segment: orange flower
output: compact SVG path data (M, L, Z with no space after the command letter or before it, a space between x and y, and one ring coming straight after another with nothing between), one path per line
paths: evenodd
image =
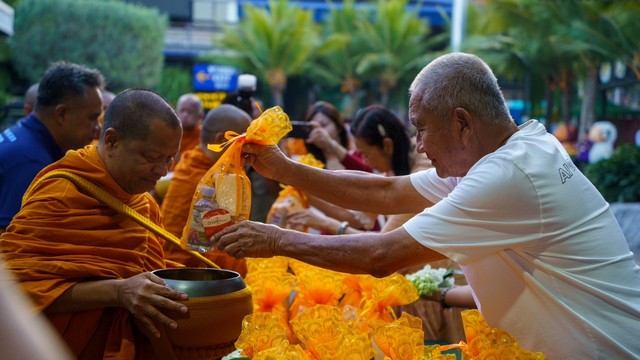
M386 324L373 331L373 340L381 351L391 360L422 360L424 357L424 334L422 330L422 320L404 312L399 319L391 323Z
M369 321L374 319L381 320L388 322L395 320L395 314L391 306L405 305L414 302L419 298L417 290L413 284L402 275L397 273L385 278L379 279L374 282L374 286L370 294L364 300L365 304L362 308L361 316Z
M278 316L271 313L255 313L245 317L242 324L242 331L238 339L235 344L236 348L243 350L243 355L253 358L253 356L261 351L277 346L283 342L287 342L287 330L282 325Z
M344 274L324 269L299 262L292 261L290 264L296 275L298 281L296 291L296 295L290 307L290 313L291 319L294 319L300 312L318 305L337 305L339 300L343 296L345 288L343 284Z

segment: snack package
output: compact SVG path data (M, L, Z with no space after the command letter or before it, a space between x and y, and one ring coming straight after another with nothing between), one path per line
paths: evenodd
M230 131L224 134L227 140L224 144L207 146L210 150L218 152L226 150L214 165L207 172L198 183L192 201L189 218L182 235L181 242L183 247L202 252L207 252L213 250L213 245L209 239L216 233L228 226L239 221L249 219L251 204L251 184L246 174L242 157L242 146L246 143L255 143L265 145L274 145L292 129L288 116L280 107L276 106L267 110L251 123L246 133L241 135Z

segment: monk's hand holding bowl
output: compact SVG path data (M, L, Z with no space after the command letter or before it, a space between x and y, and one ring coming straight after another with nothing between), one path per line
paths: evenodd
M216 249L223 251L235 258L253 257L260 258L271 257L277 255L277 248L281 237L286 231L274 225L251 221L242 221L238 223L228 227L217 233L210 239L213 242Z
M150 272L146 272L127 279L120 280L117 289L117 294L118 304L133 314L139 324L156 337L160 337L160 332L154 323L154 321L174 329L177 328L177 323L172 319L161 312L158 308L177 311L185 314L188 310L186 306L173 300L188 300L187 294L174 290L167 286L163 280Z

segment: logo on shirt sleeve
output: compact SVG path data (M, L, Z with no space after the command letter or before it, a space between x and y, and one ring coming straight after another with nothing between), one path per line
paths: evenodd
M576 166L570 161L563 163L563 165L558 170L559 175L562 183L563 184L570 178L571 178L576 170Z

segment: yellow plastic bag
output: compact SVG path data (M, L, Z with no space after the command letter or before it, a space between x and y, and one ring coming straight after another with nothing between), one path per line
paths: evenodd
M276 106L267 110L258 118L251 123L245 134L240 135L234 132L228 131L225 136L228 141L219 145L208 145L209 150L219 152L228 147L224 153L199 182L193 197L188 222L183 231L181 242L183 247L202 252L213 251L213 245L209 239L217 232L232 224L249 218L251 203L251 184L245 172L242 156L242 146L246 143L255 143L265 145L274 145L292 129L291 124L288 117L280 107Z

